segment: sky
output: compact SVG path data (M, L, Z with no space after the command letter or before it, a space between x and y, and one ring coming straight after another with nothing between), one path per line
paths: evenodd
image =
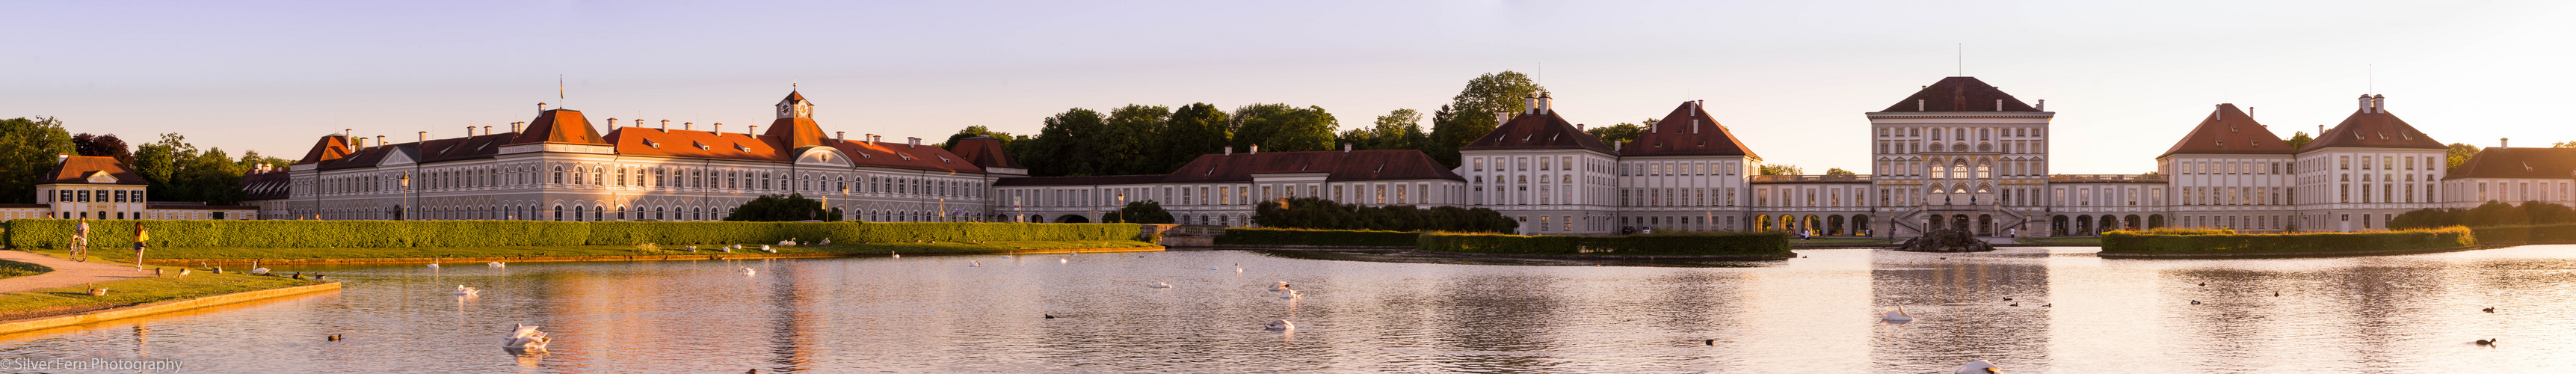
M2576 7L2565 1L1726 1L878 2L481 2L3 2L11 20L0 44L0 117L58 117L75 133L115 134L137 145L176 132L197 146L296 158L320 136L341 131L399 139L459 136L464 126L502 127L534 118L540 102L583 111L592 118L729 124L727 130L770 122L772 106L795 85L813 102L824 130L938 141L968 125L1032 136L1044 117L1070 109L1208 103L1227 109L1260 102L1324 107L1347 129L1370 126L1375 117L1396 109L1436 110L1479 74L1516 70L1538 76L1567 120L1597 126L1661 117L1685 100L1705 100L1709 111L1771 164L1865 170L1870 142L1864 113L1883 109L1943 77L1966 73L2055 112L2053 171L2072 174L2140 173L2219 103L2235 103L2283 137L2342 121L2362 93L2386 94L2389 110L2438 140L2492 147L2508 136L2529 147L2576 139L2576 121L2563 114L2576 81Z

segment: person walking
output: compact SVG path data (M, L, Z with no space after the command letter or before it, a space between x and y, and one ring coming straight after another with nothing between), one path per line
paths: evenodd
M87 216L83 215L77 223L75 228L75 232L68 246L71 252L70 256L74 262L85 262L87 255L88 239L90 232L90 226L87 221Z
M145 244L149 238L148 231L142 222L136 222L134 228L134 263L138 272L144 270L143 259L143 255L146 248Z

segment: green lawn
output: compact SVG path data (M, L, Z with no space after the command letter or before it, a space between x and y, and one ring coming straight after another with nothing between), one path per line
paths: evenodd
M2088 246L2100 246L2101 242L2099 237L2063 237L2061 238L2019 238L2015 241L2022 244L2053 245Z
M707 255L724 253L715 250L719 245L700 245L698 252L688 252L685 246L659 246L658 250L640 249L636 246L530 246L365 248L239 248L217 247L149 249L144 255L148 258L175 259L295 259L318 258L406 258L461 257L677 255ZM989 241L981 243L960 243L956 242L845 244L784 247L772 246L781 253L850 253L931 252L1041 250L1150 247L1155 244L1136 241ZM92 251L92 257L117 261L131 260L131 250L123 251ZM744 244L746 249L733 252L740 254L761 254L758 244ZM48 255L63 256L64 251L39 251Z
M1814 238L1806 240L1799 240L1793 237L1787 242L1791 245L1796 246L1830 245L1862 245L1891 244L1895 242L1895 239L1879 238Z
M199 271L184 278L149 278L100 283L94 286L110 289L107 296L89 296L86 288L79 286L0 294L0 320L6 320L77 313L165 301L313 284L320 282L294 279L281 276L257 276L238 273L216 274ZM176 273L178 267L168 267L171 273Z
M23 262L0 260L0 278L8 278L41 274L52 271L52 268L36 264Z

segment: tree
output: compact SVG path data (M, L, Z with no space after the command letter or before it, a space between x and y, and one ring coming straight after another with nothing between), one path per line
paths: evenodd
M1085 148L1090 147L1090 140L1100 134L1105 125L1101 114L1090 109L1074 108L1045 119L1039 135L1029 140L1031 157L1020 158L1034 176L1097 175L1095 164L1080 157L1087 154Z
M291 165L293 161L275 157L270 157L259 154L256 150L245 151L239 162L241 168L246 171L256 168L259 165L265 164L276 170L287 170Z
M1343 204L1320 198L1304 197L1263 202L1258 205L1252 221L1264 227L1351 230L1420 231L1489 232L1512 232L1519 223L1488 208L1467 209L1447 206L1422 209L1407 205L1391 205L1376 207Z
M1174 217L1160 206L1158 202L1152 201L1131 201L1125 206L1104 218L1103 223L1174 224Z
M1223 148L1231 144L1232 134L1229 117L1225 112L1212 105L1204 103L1195 103L1177 108L1162 128L1158 143L1164 147L1156 153L1159 166L1152 169L1167 172L1177 169L1204 154L1223 152Z
M1233 114L1233 121L1230 127L1234 136L1231 145L1247 151L1251 145L1259 145L1275 152L1302 151L1318 151L1335 149L1333 143L1335 139L1334 129L1339 127L1337 120L1322 108L1313 106L1298 108L1286 104L1256 103L1238 108Z
M2293 136L2287 140L2287 142L2291 148L2296 149L2301 148L2313 141L2313 137L2303 131L2295 132Z
M1094 172L1099 175L1163 174L1171 171L1162 167L1152 153L1162 147L1154 142L1157 134L1163 132L1172 114L1168 107L1130 104L1112 111L1105 121L1102 133L1092 139L1094 144L1087 149L1090 162L1094 163Z
M36 203L34 188L42 174L53 169L58 155L75 152L71 134L66 131L57 118L47 117L0 119L0 203Z
M114 158L118 163L131 165L134 161L134 156L125 142L112 134L102 135L94 135L86 133L74 135L72 139L76 153L83 156L102 156Z
M1854 172L1839 168L1831 168L1825 172L1825 175L1858 175Z
M1470 80L1462 91L1441 112L1447 116L1437 116L1430 137L1434 143L1424 149L1433 158L1450 167L1459 166L1461 158L1458 149L1491 131L1500 124L1495 117L1497 112L1518 112L1524 110L1526 98L1547 94L1546 90L1531 80L1527 75L1507 70L1497 73L1485 74Z
M196 158L197 149L184 141L184 136L173 133L161 134L161 140L136 147L135 156L137 161L129 166L144 178L152 191L151 196L171 197L173 201L188 201L166 194L171 193L172 183L177 177L182 160Z
M821 202L805 198L799 194L791 194L786 196L765 195L743 204L735 209L731 214L724 218L725 221L801 221L810 220L839 221L840 214L825 208Z
M1803 175L1803 169L1795 165L1779 164L1766 164L1759 167L1759 175Z
M2479 147L2463 143L2453 143L2448 145L2447 157L2445 170L2455 169L2464 163L2480 151Z
M1599 138L1605 142L1614 144L1636 140L1645 132L1646 126L1653 126L1659 119L1648 119L1643 122L1645 126L1629 123L1623 123L1607 126L1589 128L1585 132Z
M2559 142L2553 143L2553 148L2576 148L2576 141L2563 141Z
M1337 141L1361 150L1392 150L1411 149L1418 150L1428 143L1428 136L1420 126L1421 113L1410 109L1396 109L1386 115L1378 116L1373 127L1346 130L1339 135Z
M1010 142L1014 140L1010 134L991 130L987 127L982 125L972 125L963 129L937 145L943 149L954 150L955 145L961 140L981 136L994 138L1000 140L1007 150Z

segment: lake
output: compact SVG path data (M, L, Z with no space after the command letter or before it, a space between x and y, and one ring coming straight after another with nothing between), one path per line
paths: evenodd
M275 268L284 272L323 272L346 283L340 292L0 337L0 358L139 358L179 360L189 372L744 372L1085 372L1118 373L1300 372L1940 372L1970 360L1987 359L2012 372L2576 372L2576 246L2552 245L2408 256L2235 260L2104 260L2090 248L2015 248L1978 254L1930 254L1861 249L1798 250L1804 257L1782 261L1622 263L1510 260L1461 261L1394 254L1231 251L770 260L519 263L496 269L475 264ZM556 339L547 355L511 355L499 339L515 323L539 324ZM1880 322L1874 311L1899 305L1918 318L1901 326ZM1287 280L1305 296L1286 301L1264 288ZM1285 317L1298 326L1289 332L1264 331L1262 324ZM478 297L451 296L459 284L482 289ZM2497 338L2494 348L2472 345L2471 340Z

